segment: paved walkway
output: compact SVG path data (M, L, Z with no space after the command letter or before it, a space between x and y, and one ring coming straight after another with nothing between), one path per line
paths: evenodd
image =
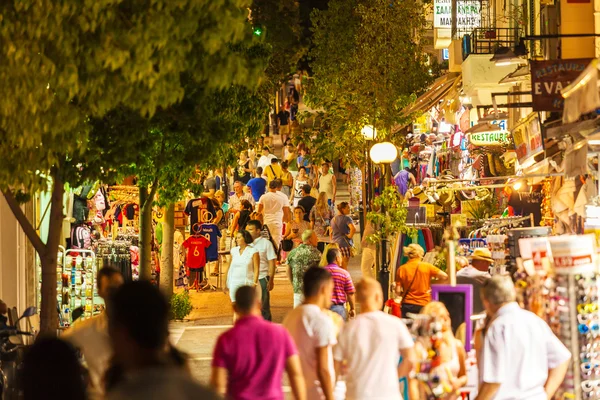
M200 292L194 291L190 292L194 309L185 322L172 322L171 327L171 340L181 350L187 353L190 358L190 365L192 373L201 383L208 384L210 377L210 368L213 350L217 337L232 325L232 311L229 296L224 293L220 287L216 291ZM286 315L293 307L293 293L291 284L286 275L284 268L279 268L275 278L275 286L271 294L271 309L274 322L281 323ZM355 283L361 278L360 263L360 255L350 260L349 270ZM346 185L338 181L338 201L347 201L349 197ZM277 150L282 146L279 136L275 136L273 142ZM217 286L217 277L211 277L211 282ZM357 234L355 243L361 243Z

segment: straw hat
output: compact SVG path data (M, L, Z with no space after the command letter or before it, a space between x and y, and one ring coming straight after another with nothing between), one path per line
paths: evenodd
M472 260L480 260L487 261L491 263L495 260L492 257L491 251L488 248L484 247L479 247L481 248L476 248L473 252L472 256Z

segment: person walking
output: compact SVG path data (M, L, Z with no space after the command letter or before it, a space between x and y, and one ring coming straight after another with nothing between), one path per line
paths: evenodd
M305 211L305 215L304 219L308 222L310 222L309 215L316 203L317 199L311 195L311 186L307 184L302 187L302 198L297 202L297 206L301 206Z
M337 345L334 350L334 355L338 376L342 374L342 363L347 365L345 376L347 388L346 399L350 400L365 399L402 399L398 379L409 375L416 360L412 336L402 320L381 311L383 304L383 292L379 283L371 278L363 278L357 285L357 298L361 308L361 312L356 318L345 325L340 334ZM397 366L401 355L403 361Z
M346 202L342 202L337 206L339 214L331 220L331 240L338 244L343 258L343 262L340 266L347 271L349 260L352 256L353 242L353 237L356 231L352 218L349 216L350 212L350 205Z
M332 207L335 202L336 194L336 182L335 175L330 172L330 164L327 162L322 162L321 168L318 180L318 187L319 193L324 192L327 196L328 206Z
M327 270L317 267L310 267L304 275L304 285L303 292L305 299L303 304L289 312L283 322L283 326L288 330L294 341L298 350L304 376L308 400L333 400L333 390L335 382L335 373L333 361L332 347L337 343L333 321L322 311L329 309L331 302L331 297L333 289L333 281L331 275Z
M296 178L299 172L297 160L297 154L295 146L290 142L292 141L288 141L288 143L286 146L287 153L285 157L284 158L288 163L289 170L291 173L294 179Z
M319 251L324 252L326 244L330 242L331 238L331 221L333 217L333 211L329 206L327 200L326 195L323 191L319 196L313 208L311 209L309 218L312 229L317 233L318 239L318 247Z
M474 249L472 256L471 264L461 269L456 273L457 283L460 284L470 284L473 288L473 292L475 295L473 299L473 313L478 314L485 311L482 300L478 295L483 285L491 276L489 273L489 268L493 261L492 255L488 247Z
M431 302L431 279L437 279L439 284L448 279L448 275L433 265L422 261L425 253L422 247L417 244L411 244L403 249L403 254L408 257L409 261L398 268L396 275L396 293L403 296L401 310L403 318L409 313L417 314L421 312L422 307Z
M235 294L238 288L242 286L249 285L257 286L259 279L260 257L259 252L252 246L253 240L251 235L248 231L244 230L236 233L235 237L237 246L233 247L230 252L231 256L231 260L227 275L225 287L225 293L228 292L232 303L235 304ZM234 313L233 319L235 323L236 317Z
M301 199L306 196L310 196L311 187L309 184L308 176L306 172L306 167L299 167L298 174L295 179L294 183L293 206L296 207ZM308 186L308 192L304 191L304 186Z
M522 309L516 301L515 287L510 277L495 275L484 283L481 294L488 317L480 359L480 385L478 394L475 400L488 400L529 399L534 400L551 399L563 381L570 364L571 354L565 346L554 334L546 322L533 313Z
M158 288L148 281L132 281L124 284L115 291L108 304L108 329L114 354L115 367L121 372L118 380L107 393L106 400L126 400L177 399L187 400L206 399L213 400L218 398L214 393L198 384L174 361L172 348L169 344L169 304Z
M89 375L88 395L90 399L102 399L104 394L103 378L113 354L108 331L108 321L107 308L100 314L89 319L75 321L72 327L64 332L60 337L80 350L87 364ZM124 281L122 274L114 268L108 267L103 267L97 272L96 281L99 295L107 305L111 300L110 296L112 292L122 285Z
M329 271L332 276L334 284L334 289L332 294L331 311L335 312L341 316L347 322L348 317L353 318L355 315L355 289L349 272L339 266L342 260L340 250L336 249L329 249L326 254L327 264L324 268ZM349 303L349 313L346 308L346 303Z
M257 167L255 171L255 177L249 180L247 184L251 191L251 193L255 201L258 202L261 196L266 193L267 181L262 177L263 171L262 167Z
M283 187L282 188L282 192L290 199L290 203L292 202L291 199L293 197L294 179L292 174L289 169L289 165L288 161L283 161L281 164L282 173L281 178Z
M286 230L284 235L284 239L292 240L294 249L297 247L303 242L302 237L303 233L310 228L310 223L304 219L305 211L301 206L297 206L299 207L295 207L293 212L294 218L293 220L286 224Z
M321 254L317 248L318 239L316 233L309 229L302 232L302 243L288 254L287 259L288 265L287 269L288 277L293 287L294 308L298 307L303 302L304 298L302 292L304 274L309 267L314 266L318 266L321 256Z
M268 321L272 320L270 305L270 292L274 287L274 278L276 270L276 264L277 256L275 248L271 241L265 238L261 235L262 229L262 224L256 220L250 220L246 228L252 238L252 246L258 253L259 261L258 282L260 286L261 294L262 309L261 309L263 318Z
M219 336L213 353L211 383L211 387L219 394L229 399L264 399L283 400L282 380L284 370L288 376L294 399L301 400L306 399L305 386L299 357L293 340L284 327L261 319L261 303L255 288L251 286L243 286L237 289L234 311L239 317L232 328Z
M275 155L271 154L271 152L268 146L264 146L262 149L262 154L258 161L257 166L262 168L264 173L266 170L271 164L271 160L276 157Z
M400 195L404 197L411 186L412 187L416 186L416 179L410 171L410 167L406 167L398 172L398 173L394 175L394 183Z
M265 168L264 169L264 175L266 176L267 184L276 179L280 180L282 179L283 171L278 159L276 158L272 158L270 164L270 165Z
M235 181L233 185L234 194L229 197L229 212L235 213L241 211L242 207L242 201L247 200L253 205L255 204L255 201L251 194L244 193L244 187L243 183L239 181Z
M290 119L290 113L287 109L287 101L277 114L277 124L279 131L279 133L284 141L289 137L290 133L290 125L289 127Z
M254 166L252 162L248 157L247 151L241 151L239 158L236 168L234 170L234 181L241 181L245 186L251 178Z
M285 196L277 194L277 189L280 183L278 180L274 180L269 183L269 191L261 197L258 203L257 211L263 214L264 218L264 222L268 227L272 238L278 249L280 244L282 235L283 223L290 220L290 207L286 197Z
M369 236L374 235L376 232L375 226L373 222L367 219L361 242L361 270L363 278L369 277L371 278L375 278L375 272L374 267L377 256L376 249L376 244L369 241Z

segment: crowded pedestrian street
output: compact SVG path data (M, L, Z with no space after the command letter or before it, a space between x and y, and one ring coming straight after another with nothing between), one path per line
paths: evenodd
M0 0L0 313L0 400L600 400L600 0L151 0Z

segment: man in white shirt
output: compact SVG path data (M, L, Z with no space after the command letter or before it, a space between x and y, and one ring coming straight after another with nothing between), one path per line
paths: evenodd
M325 269L318 267L310 267L304 275L304 285L303 290L305 298L305 303L294 309L288 314L283 322L283 326L287 329L293 338L299 353L306 386L307 400L333 400L333 390L335 382L335 373L333 360L332 347L336 344L335 331L332 319L322 311L330 308L333 288L333 281L330 273Z
M271 160L277 157L269 152L271 151L270 150L268 146L264 146L262 150L262 155L259 159L258 164L257 162L257 167L262 167L263 171L264 174L265 172L267 167L271 165Z
M289 201L285 195L277 193L277 187L281 185L281 180L274 180L269 183L269 192L265 194L259 199L257 211L263 214L264 223L269 229L272 238L276 247L279 247L282 235L283 223L290 220L290 208Z
M261 311L262 316L266 321L271 321L272 317L270 307L270 292L274 287L274 277L276 270L275 262L278 257L272 243L268 239L261 237L262 224L257 220L250 220L246 226L246 230L249 232L253 239L252 247L258 251L260 256L259 279L262 295L261 300L262 304Z
M346 379L347 391L346 400L371 399L378 399L401 400L402 396L400 391L399 378L408 375L412 368L415 359L414 344L411 334L401 319L382 312L383 304L383 294L380 283L371 278L364 278L357 285L357 299L360 304L361 314L346 324L339 336L338 344L333 351L338 375L342 372L342 362L347 362ZM400 355L402 356L402 363L398 366Z
M74 347L79 348L83 355L88 367L90 378L89 399L103 398L104 393L103 377L113 353L108 332L108 319L106 311L99 315L85 320L76 321L73 326L60 337L70 342ZM104 267L98 271L96 279L99 296L104 299L105 303L108 301L110 293L123 284L124 280L120 272L115 269L108 267Z
M482 350L479 356L481 369L480 376L482 380L476 400L544 400L552 398L565 377L572 354L553 333L547 323L531 312L521 309L516 302L516 294L512 280L508 277L496 275L485 282L481 291L484 305L490 321L484 335Z

